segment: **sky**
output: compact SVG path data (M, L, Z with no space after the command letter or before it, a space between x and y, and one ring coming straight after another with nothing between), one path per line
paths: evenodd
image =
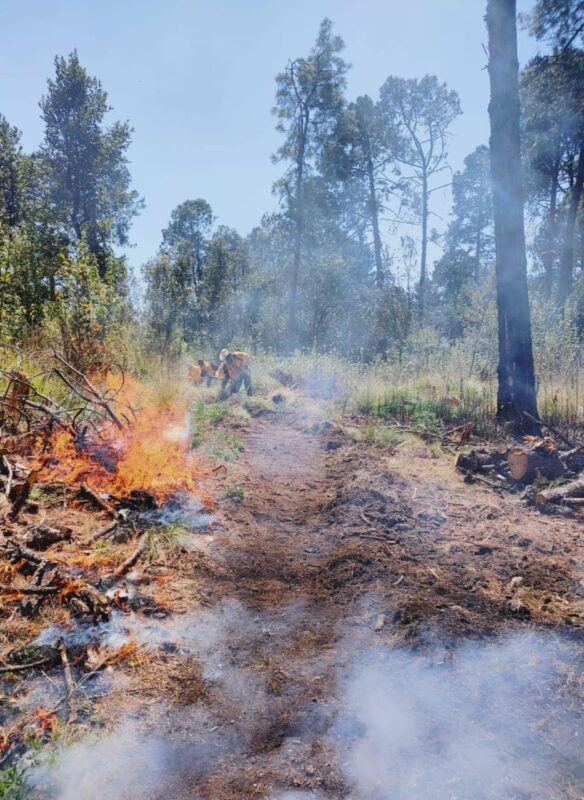
M98 0L0 0L0 112L23 132L23 146L29 152L42 141L43 129L38 102L53 71L53 58L76 48L87 71L101 80L113 109L111 119L128 119L135 130L129 156L134 186L144 198L147 206L132 226L129 262L136 268L155 254L172 209L186 199L203 197L210 203L219 221L247 234L264 214L278 206L270 188L283 169L270 161L280 142L271 111L274 103L275 77L291 58L307 55L323 18L329 16L346 44L345 59L353 65L348 76L348 98L367 93L375 97L386 76L419 77L432 72L460 94L463 115L453 124L449 153L453 169L461 168L464 157L478 145L488 142L488 79L485 49L484 0ZM449 210L449 189L434 193L435 227L444 226ZM520 30L519 39L520 63L525 63L537 49L533 41ZM529 10L531 0L518 0L518 11Z

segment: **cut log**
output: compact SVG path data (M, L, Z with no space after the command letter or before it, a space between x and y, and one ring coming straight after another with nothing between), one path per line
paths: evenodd
M497 468L503 459L503 455L498 451L491 451L474 449L467 453L458 453L455 463L456 469L466 474L488 473Z
M538 439L528 444L511 448L507 454L507 462L510 475L514 480L525 483L532 483L539 475L553 481L566 473L566 469L550 439Z
M565 503L571 505L567 500L584 498L584 478L579 478L578 480L567 483L560 486L552 487L537 492L534 499L536 504L543 505L548 503L557 504Z
M569 470L576 473L584 470L584 447L577 447L560 455L561 460Z

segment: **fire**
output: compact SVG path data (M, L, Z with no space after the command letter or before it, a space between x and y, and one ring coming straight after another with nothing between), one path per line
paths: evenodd
M122 431L106 422L97 435L88 434L87 442L80 445L68 430L56 433L47 452L39 461L45 481L62 481L69 484L85 482L95 491L124 496L135 490L147 491L161 501L180 491L197 492L197 480L202 474L202 470L191 450L188 420L188 405L184 397L161 397L153 390L132 379L127 378L116 398L116 409L123 408L126 425Z

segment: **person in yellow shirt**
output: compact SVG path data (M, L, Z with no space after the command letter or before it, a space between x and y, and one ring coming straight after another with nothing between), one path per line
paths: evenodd
M188 377L193 383L202 384L205 380L207 387L211 386L212 382L215 378L218 367L215 363L199 359L196 364L189 366L188 373Z
M252 396L252 390L250 360L249 355L242 351L230 351L224 348L220 354L220 365L214 376L222 380L220 398L225 400L229 394L233 394L238 393L242 385L244 385L248 396Z

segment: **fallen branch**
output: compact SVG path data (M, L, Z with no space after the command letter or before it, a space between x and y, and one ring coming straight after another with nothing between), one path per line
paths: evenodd
M389 539L387 537L380 535L371 534L367 532L351 532L346 534L346 536L360 538L368 540L378 541L390 544L396 544L400 543L397 540Z
M468 478L468 482L478 481L485 484L495 491L500 494L502 491L502 487L494 483L479 475L470 472L466 470L459 470L465 475L465 479Z
M570 449L576 449L577 445L569 439L557 429L542 420L535 417L528 412L524 410L524 415L532 421L548 429L553 434L563 441Z
M65 643L63 639L59 639L57 646L63 669L63 674L65 686L66 694L65 700L69 710L68 719L70 723L75 722L77 718L77 711L74 704L75 686L72 675L71 668Z
M577 480L558 486L547 488L536 493L534 500L537 505L543 505L547 503L558 504L566 503L568 499L573 498L577 499L584 498L584 477Z
M47 665L53 662L53 658L47 657L37 661L26 664L0 666L0 674L3 674L11 672L22 671L36 668Z
M117 568L113 574L114 579L118 579L124 576L137 562L144 551L146 546L146 537L144 533L137 547L130 557L129 557Z
M0 591L8 593L17 593L21 595L42 596L58 594L62 588L61 586L50 586L28 587L17 587L10 585L0 584Z
M94 399L89 401L100 406L107 414L117 427L122 431L124 427L105 399L90 382L85 375L70 364L55 351L53 351L55 358L58 360L72 372L79 377L90 392ZM63 380L64 376L57 370L55 370ZM70 382L66 381L65 382L72 388ZM78 390L77 394L82 395Z
M87 483L83 482L80 485L81 491L94 501L97 506L116 519L120 518L118 512L103 498L99 494L89 487Z
M118 521L117 521L103 528L98 531L91 537L91 541L93 542L97 541L102 538L106 538L110 536L114 532L118 526Z

